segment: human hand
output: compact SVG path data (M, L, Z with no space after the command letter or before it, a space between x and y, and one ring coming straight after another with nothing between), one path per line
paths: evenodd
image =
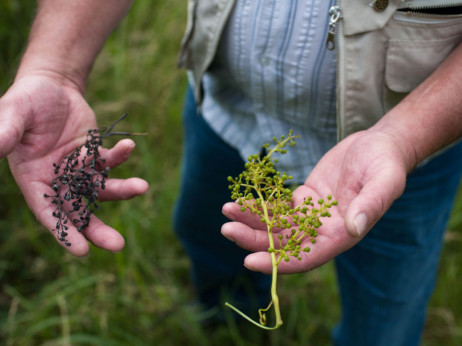
M328 152L316 166L305 182L293 192L293 205L299 204L308 196L312 196L314 201L330 194L338 201L338 206L330 209L331 217L322 219L323 224L318 231L318 235L314 244L307 240L302 244L302 248L309 245L311 249L310 253L300 252L301 260L291 258L289 262L282 261L278 268L278 273L293 273L309 271L323 264L358 243L371 228L383 215L404 190L407 172L411 169L410 160L392 135L371 129L352 135L341 142ZM260 218L248 211L241 212L238 203L228 203L223 206L223 214L233 221L223 225L222 234L242 247L255 253L247 256L244 263L247 268L269 274L272 270L270 255L267 251L269 245L266 225L260 222Z
M62 78L51 73L29 74L18 79L0 100L0 158L7 156L11 171L29 207L40 223L50 230L54 229L57 220L52 214L56 207L52 205L50 198L45 198L43 194L53 194L50 183L55 177L52 163L58 163L68 154L85 141L88 129L97 128L94 114L77 88L70 83L64 83ZM70 224L67 238L72 245L68 247L61 243L68 251L77 256L85 256L89 250L88 240L98 247L114 252L119 251L124 247L124 239L119 233L92 215L90 225L80 233ZM105 190L100 190L99 201L128 199L146 192L149 186L145 181L137 178L123 179L107 179ZM101 154L106 160L106 165L112 168L124 162L129 156L135 145L133 141L127 139L119 141L111 150L105 149L101 150Z

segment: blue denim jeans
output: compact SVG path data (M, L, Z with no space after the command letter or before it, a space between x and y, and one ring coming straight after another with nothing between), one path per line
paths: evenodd
M413 346L419 344L425 319L426 307L428 300L433 292L444 234L462 172L462 143L459 143L444 153L409 174L404 194L395 202L385 215L359 244L335 259L342 301L343 317L333 333L335 345Z
M269 289L271 281L270 276L250 271L243 266L244 258L248 253L221 235L221 226L229 220L220 212L223 204L230 201L230 194L228 176L236 176L243 171L244 163L237 151L226 144L208 125L196 111L196 105L192 92L188 89L183 114L184 139L182 170L180 193L175 205L173 217L173 228L191 261L191 276L196 295L204 308L209 309L223 306L225 300L229 302L245 312L255 313L256 309L267 305L270 300Z
M358 245L335 259L341 296L343 314L340 323L332 333L335 345L411 346L419 343L424 322L426 304L433 289L444 232L462 170L462 144L459 144L409 175L405 192L374 228ZM269 302L270 276L251 272L243 267L243 260L247 253L223 237L220 232L221 225L228 220L221 213L221 206L230 199L227 176L236 176L242 171L244 163L237 151L229 146L218 137L197 112L192 92L188 91L184 111L184 125L185 131L181 189L174 212L174 229L191 260L192 281L199 300L206 307L220 306L222 300L228 298L239 307L254 313L255 304L260 308Z

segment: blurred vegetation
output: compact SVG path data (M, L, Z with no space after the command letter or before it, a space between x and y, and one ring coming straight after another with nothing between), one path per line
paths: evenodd
M182 97L186 82L184 72L176 69L176 58L186 19L186 2L177 0L159 2L137 1L128 16L110 38L95 65L89 82L86 96L102 125L109 124L126 111L130 117L120 126L132 132L149 132L149 136L136 138L137 148L128 163L112 172L114 176L127 177L133 175L145 178L150 184L150 191L146 196L127 202L108 202L97 216L122 232L126 240L126 249L115 255L93 247L87 258L75 258L64 251L30 213L9 172L6 159L0 160L0 301L0 345L223 345L329 345L329 332L340 315L334 270L331 263L311 273L284 277L280 286L280 294L285 323L281 329L271 333L264 333L252 326L240 327L232 321L212 329L200 327L205 316L195 310L188 278L188 260L170 229L170 213L177 192L182 133L181 122ZM462 345L462 307L459 303L462 272L462 197L460 193L451 220L442 259L439 282L428 312L424 345ZM34 16L35 0L1 0L0 8L0 93L7 91L25 45L31 20Z

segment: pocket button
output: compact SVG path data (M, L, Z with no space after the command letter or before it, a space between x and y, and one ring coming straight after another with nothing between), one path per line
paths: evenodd
M372 4L372 8L373 7L375 11L379 12L384 11L387 7L389 3L389 0L374 0Z

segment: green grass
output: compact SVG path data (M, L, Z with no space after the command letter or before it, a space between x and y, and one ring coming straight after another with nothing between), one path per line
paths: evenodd
M173 0L162 2L136 2L129 15L111 37L95 65L88 85L87 98L97 115L101 125L109 124L126 111L130 117L120 126L132 132L149 132L148 136L135 138L137 148L128 163L112 172L113 176L125 177L136 175L144 178L151 184L148 195L131 201L107 203L98 215L109 224L121 231L126 239L126 249L115 255L93 247L89 256L79 259L67 254L29 212L9 172L6 160L0 160L0 284L0 345L275 345L328 345L330 331L340 314L334 269L332 263L310 273L283 277L279 286L283 316L285 320L283 327L272 333L263 332L250 325L240 326L231 321L213 329L202 328L200 322L205 316L197 312L191 302L193 298L188 278L189 263L170 227L170 213L177 192L182 133L180 114L183 94L186 82L184 72L176 69L176 58L186 16L184 1ZM424 345L458 345L462 343L462 308L460 304L460 278L462 274L462 197L460 194L451 221L442 259L438 285L429 309ZM0 3L0 92L5 91L11 81L26 39L35 0L7 0Z

